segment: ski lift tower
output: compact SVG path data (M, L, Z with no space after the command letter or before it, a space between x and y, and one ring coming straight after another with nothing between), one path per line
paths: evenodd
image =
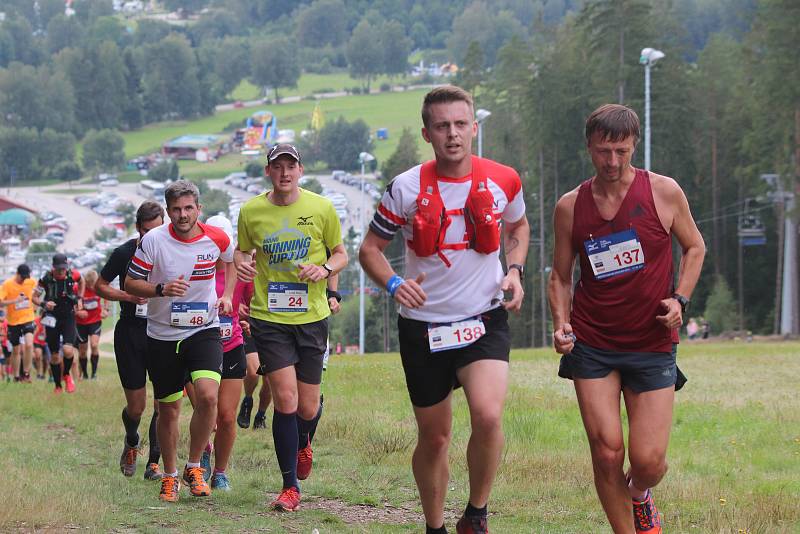
M795 195L793 191L785 191L779 174L762 174L761 179L768 183L774 189L769 195L771 201L784 204L784 234L781 297L780 331L781 335L795 335L800 333L800 324L797 319L799 310L797 281L798 277L797 252L797 242L798 224L794 214L795 204Z

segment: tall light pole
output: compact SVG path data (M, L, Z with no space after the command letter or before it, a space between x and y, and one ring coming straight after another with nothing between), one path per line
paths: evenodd
M651 48L645 48L641 51L640 64L644 65L645 69L645 137L644 160L644 168L649 171L651 162L650 151L650 138L651 134L650 125L650 68L659 60L665 57L665 54L659 50Z
M475 113L475 118L478 125L477 151L477 155L482 158L482 127L483 123L491 114L491 112L485 109L478 109Z
M359 354L365 354L365 303L364 299L365 281L365 274L363 268L359 265ZM365 207L364 198L365 170L366 163L375 160L374 156L366 152L359 153L359 161L361 165L361 172L360 189L361 193L360 206L360 217L359 222L362 242L365 235L364 220Z

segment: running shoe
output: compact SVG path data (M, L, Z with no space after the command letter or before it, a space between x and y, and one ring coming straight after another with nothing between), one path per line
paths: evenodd
M488 516L469 516L463 515L456 524L456 534L489 534L488 523Z
M160 470L159 463L148 463L148 464L144 473L144 480L159 480L163 477L163 473Z
M203 470L203 480L207 482L211 476L211 451L207 448L203 451L200 462L200 465Z
M297 476L299 480L304 480L308 478L312 470L313 458L313 453L310 439L306 446L299 450L297 454Z
M211 479L211 489L218 489L224 491L231 491L231 487L228 479L225 473L214 473Z
M161 478L161 487L159 499L166 502L177 502L179 498L179 492L181 485L178 476L168 476L166 475Z
M63 392L63 388L60 386L56 386L54 389L54 393L56 394L60 394Z
M255 419L254 417L253 428L254 430L259 429L265 429L266 427L266 417L267 416L263 415L256 414Z
M120 461L120 467L121 471L125 476L130 477L134 475L136 470L137 462L138 447L132 447L128 445L127 440L124 440L124 446Z
M253 407L253 401L252 397L244 397L241 403L240 409L237 418L237 423L240 428L244 429L249 428L250 424L252 405Z
M193 496L208 496L211 494L211 490L204 477L203 467L190 467L186 466L184 470L183 475L183 481L189 486L190 492Z
M662 534L662 527L661 518L652 498L652 492L648 489L645 499L640 502L633 499L633 512L636 534Z
M66 391L69 393L73 393L75 390L75 385L71 375L67 374L64 378L65 385L66 387Z
M49 375L48 380L49 383L54 383L54 377L51 375Z
M297 488L293 487L283 489L277 499L272 502L270 506L275 510L280 511L296 511L300 505L300 494Z

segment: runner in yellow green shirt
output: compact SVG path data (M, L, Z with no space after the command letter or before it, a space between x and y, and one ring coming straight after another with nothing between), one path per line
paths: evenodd
M327 278L345 268L348 260L342 240L340 221L330 200L300 188L298 183L303 174L301 156L293 145L277 144L268 152L266 170L274 188L247 201L240 210L238 226L238 245L234 259L240 281L254 281L255 291L250 307L251 333L273 393L274 411L272 428L276 454L283 477L283 489L272 505L276 509L290 511L299 508L300 496L299 480L307 478L312 466L311 436L319 419L320 403L320 387L324 355L327 345L329 306L326 292ZM332 253L328 259L326 249Z

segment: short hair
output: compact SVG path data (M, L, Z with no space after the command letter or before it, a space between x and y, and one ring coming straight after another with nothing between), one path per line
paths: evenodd
M585 137L588 144L595 133L600 133L606 139L612 142L617 142L634 136L634 146L638 143L640 136L640 124L638 116L631 108L617 104L605 104L592 112L586 120L585 129Z
M159 217L164 218L164 212L162 206L154 201L144 201L137 210L135 223L137 227L146 222L151 221Z
M444 85L433 89L425 96L421 112L423 124L427 129L430 118L430 107L434 104L455 102L462 101L467 103L472 111L474 105L472 97L469 92L459 87L452 85Z
M98 278L98 274L96 270L89 270L84 274L84 278L88 287L93 287L96 282Z
M167 207L172 202L183 196L191 195L194 197L195 203L199 203L199 190L196 184L190 181L181 179L172 183L165 189L164 196Z

